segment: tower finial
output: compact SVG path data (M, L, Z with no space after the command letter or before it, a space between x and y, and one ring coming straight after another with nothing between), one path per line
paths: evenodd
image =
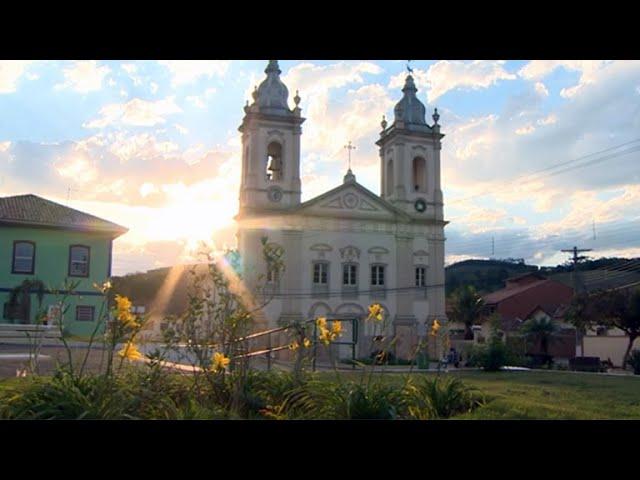
M256 100L257 102L258 94L258 89L257 85L254 85L254 91L252 92L252 96L255 102Z
M381 126L383 130L386 130L388 123L386 120L386 116L384 115L383 115L381 123Z
M269 62L265 70L265 73L268 74L273 73L277 73L277 75L281 75L281 71L277 60L269 60Z
M438 125L438 121L440 117L440 116L438 113L438 111L436 107L432 116L432 117L434 121L434 126Z
M299 104L301 100L301 99L299 95L299 91L297 90L296 89L296 94L294 98L294 102L296 106L297 108Z

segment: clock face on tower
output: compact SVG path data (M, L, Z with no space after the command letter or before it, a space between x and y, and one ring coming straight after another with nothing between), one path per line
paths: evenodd
M275 203L280 202L283 196L283 194L282 190L278 187L272 187L268 190L267 194L270 201Z
M417 212L421 213L425 211L426 209L426 203L424 199L417 199L414 204L414 207Z

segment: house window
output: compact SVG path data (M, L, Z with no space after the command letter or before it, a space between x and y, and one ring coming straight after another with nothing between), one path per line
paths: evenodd
M94 310L95 310L93 306L76 306L76 321L90 322L94 322Z
M375 286L382 287L385 285L385 267L382 265L372 265L371 268L371 286Z
M70 247L69 262L69 276L74 277L88 277L89 275L90 247L78 245L74 245Z
M35 254L35 243L28 241L15 241L13 245L13 252L12 273L17 274L34 274Z
M313 285L328 285L328 264L326 263L317 262L313 264Z
M343 286L357 286L357 264L343 264Z
M415 268L415 286L418 287L425 287L426 285L426 268L422 266L420 266Z
M271 142L267 148L267 166L266 175L268 180L275 181L279 181L283 179L282 146L277 142Z

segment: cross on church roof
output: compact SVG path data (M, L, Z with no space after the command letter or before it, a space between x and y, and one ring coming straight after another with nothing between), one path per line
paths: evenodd
M356 149L356 147L352 145L352 142L350 141L349 140L348 145L345 145L344 148L348 150L348 169L351 170L351 151Z
M409 74L411 74L413 73L413 69L410 66L410 64L412 60L408 60L406 66L406 68Z

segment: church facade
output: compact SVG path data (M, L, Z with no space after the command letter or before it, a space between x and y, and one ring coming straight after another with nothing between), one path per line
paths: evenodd
M425 120L425 107L416 96L417 90L411 75L407 75L401 98L394 109L394 121L390 125L383 119L378 140L380 169L380 194L375 194L359 184L350 168L340 185L310 200L301 202L300 158L303 119L298 94L294 97L295 108L289 109L287 88L281 80L277 61L270 61L265 71L267 77L253 93L253 104L244 106L245 114L239 130L242 135L242 171L237 239L245 285L256 293L260 285L266 285L270 300L256 318L267 329L292 321L325 317L352 319L343 324L347 341L357 331L359 357L369 355L373 336L379 334L366 319L369 304L380 303L385 313L386 335L396 337L395 352L399 358L410 358L420 337L426 334L432 320L445 320L444 257L444 237L443 200L440 178L441 133L436 109L431 127ZM269 273L262 252L263 237L283 250L284 271Z

